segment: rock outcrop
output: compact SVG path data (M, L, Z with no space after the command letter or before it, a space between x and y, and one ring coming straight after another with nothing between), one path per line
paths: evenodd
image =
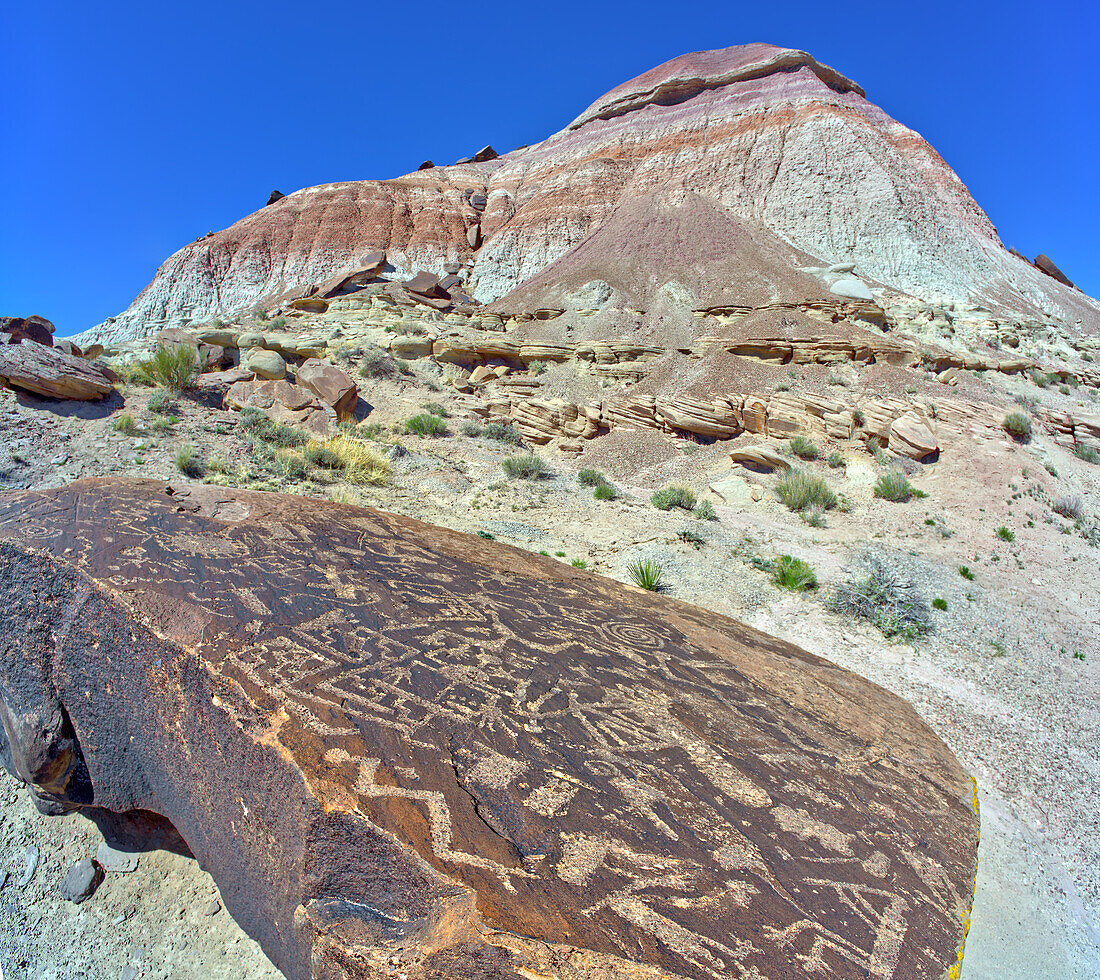
M1003 249L993 225L951 169L925 141L866 99L858 85L804 53L761 43L681 56L626 83L599 99L565 129L542 142L498 157L487 149L453 167L434 167L388 181L347 182L302 189L171 256L128 310L95 330L96 338L126 339L166 325L246 312L255 306L296 299L354 272L370 253L385 251L392 280L409 280L422 270L443 279L451 268L463 273L462 298L533 310L574 296L576 308L605 304L640 309L653 297L667 317L723 303L758 305L759 300L843 295L865 301L884 285L925 298L946 297L1004 310L1055 316L1078 332L1100 330L1100 304Z
M225 905L291 980L371 978L637 978L939 977L958 969L973 890L978 824L973 782L908 704L855 675L731 620L523 552L394 515L298 498L197 485L178 490L153 481L81 482L59 490L0 494L0 758L41 797L61 805L150 810L168 816L218 884Z
M28 340L19 344L0 345L0 382L10 387L47 397L66 400L95 400L110 394L113 389L108 374L86 359L72 355L58 348Z

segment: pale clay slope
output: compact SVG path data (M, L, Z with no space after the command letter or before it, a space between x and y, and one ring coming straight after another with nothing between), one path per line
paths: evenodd
M356 264L368 250L386 249L397 279L423 268L440 274L447 262L466 263L475 299L487 303L506 295L582 242L623 204L657 190L674 194L678 188L703 195L743 220L763 226L824 264L851 260L865 278L930 300L979 304L1003 312L1054 318L1073 330L1100 329L1100 305L1080 292L1068 289L1004 250L990 221L951 169L923 139L864 99L857 86L799 52L751 45L677 58L608 93L569 127L546 140L487 163L442 167L389 181L346 182L304 189L212 236L190 244L168 259L130 309L88 332L109 343L149 334L163 326L232 315L313 284ZM485 192L487 205L480 213L465 201L469 191ZM466 235L476 224L483 242L472 250Z

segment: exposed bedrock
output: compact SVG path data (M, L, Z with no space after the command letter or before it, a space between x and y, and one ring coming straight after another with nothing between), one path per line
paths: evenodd
M734 621L524 552L390 514L300 498L205 486L174 490L154 481L105 480L0 496L0 757L46 801L154 811L170 819L220 887L226 906L292 980L406 975L410 978L802 977L938 978L958 965L972 896L977 839L974 787L951 753L905 702L850 673Z
M1100 305L1003 248L994 226L949 166L926 141L867 100L858 85L801 51L751 44L681 56L620 86L595 102L568 127L539 143L496 157L422 170L391 180L327 184L294 192L212 236L198 239L168 258L128 310L95 329L97 339L115 341L147 335L162 327L245 312L254 306L288 300L362 265L367 255L385 249L393 279L407 280L423 269L441 277L457 269L479 303L499 301L523 285L531 309L548 305L561 288L551 264L569 257L561 273L571 280L599 279L612 283L627 307L645 304L646 296L670 285L688 308L814 296L838 284L810 281L803 268L848 268L840 293L867 297L871 285L884 284L925 298L985 304L993 309L1055 317L1074 329L1100 330ZM709 264L725 262L738 273L733 279Z

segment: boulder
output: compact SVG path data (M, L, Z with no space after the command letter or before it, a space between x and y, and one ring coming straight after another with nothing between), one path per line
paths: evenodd
M322 401L311 391L284 379L276 380L262 380L240 381L230 384L224 396L223 407L230 410L240 410L247 407L258 408L274 421L301 428L320 437L331 436L336 430L337 417L333 408Z
M873 301L874 297L867 285L860 280L851 277L847 277L838 280L829 286L829 291L837 295L858 300Z
M353 292L359 289L377 277L386 260L386 253L382 251L375 251L367 254L361 263L349 271L341 273L328 279L318 287L317 295L324 298L329 299L341 294Z
M777 471L784 472L791 469L791 462L774 447L763 444L758 444L749 446L739 447L730 452L731 461L750 469L768 472Z
M480 224L472 224L467 231L467 242L470 248L475 250L480 247L481 239Z
M82 349L77 345L71 341L67 340L61 340L51 344L57 349L71 356L80 357L84 356Z
M1075 288L1073 283L1056 265L1051 259L1044 254L1040 254L1035 257L1033 265L1042 272L1061 283L1071 288Z
M449 295L441 285L439 277L432 273L421 270L411 279L402 283L403 287L409 292L418 294L418 296L439 299L449 299Z
M269 380L277 380L285 377L287 373L287 365L282 355L275 351L253 346L242 356L241 366L261 378Z
M498 159L500 155L495 151L491 145L486 145L474 154L473 158L473 162L485 162Z
M28 341L47 346L53 346L54 325L44 318L36 315L25 317L6 317L0 318L0 334L4 334L8 343L15 344Z
M427 170L434 169L435 165L430 159L424 161L418 166L417 171L422 171Z
M285 198L287 196L277 190L272 190L267 201L265 206L269 206Z
M294 299L288 304L289 308L303 312L314 313L323 313L327 311L329 307L328 301L318 296L310 296Z
M358 397L358 387L349 375L329 362L315 358L309 358L296 370L296 383L307 388L329 405L340 415L348 414L354 410Z
M313 499L203 485L166 486L164 481L102 480L51 490L0 494L0 695L5 723L4 762L18 774L41 773L34 792L66 805L158 812L170 820L219 887L226 909L254 936L287 979L363 980L400 973L408 980L610 979L712 980L739 975L766 980L806 976L807 962L829 977L901 980L944 976L959 963L973 893L978 829L974 783L909 704L855 674L725 617L530 553L393 514Z
M899 455L921 461L937 457L940 449L935 436L924 417L913 411L909 411L894 420L890 427L888 442L889 450Z
M29 342L0 346L0 380L11 387L48 397L66 400L92 400L102 398L112 392L111 381L103 370L88 360L68 354L51 346Z

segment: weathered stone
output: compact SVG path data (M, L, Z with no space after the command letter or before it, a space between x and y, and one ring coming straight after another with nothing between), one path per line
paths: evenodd
M940 978L958 963L976 870L977 823L974 784L909 704L851 673L729 619L531 554L395 515L316 500L200 485L172 491L161 482L110 480L0 496L0 685L5 720L51 709L54 729L33 731L42 748L68 724L81 734L77 767L95 782L80 800L62 786L61 799L115 810L146 809L166 815L219 886L226 905L289 979L363 980L400 971L410 980L514 980L519 976L716 980L736 972L770 980L802 976L807 955L821 957L831 977ZM21 744L4 762L25 774Z
M90 859L84 859L71 866L60 882L58 888L62 897L77 904L82 903L93 895L103 878L103 871Z
M1047 275L1061 283L1071 288L1075 288L1073 284L1049 257L1044 254L1040 254L1035 257L1033 265Z
M891 424L888 442L888 447L892 452L917 460L923 460L939 455L939 446L935 436L925 419L914 411L910 411L895 419Z
M296 383L306 387L334 409L339 415L350 413L355 407L358 397L358 387L348 374L328 362L315 358L309 358L296 370Z
M424 297L444 299L449 299L447 292L441 287L439 277L432 273L421 270L411 279L402 284L406 290Z
M265 206L269 206L285 198L287 196L277 190L272 190L267 201Z
M111 383L104 371L88 360L65 353L60 349L32 342L0 346L0 380L11 387L48 397L66 400L90 400L102 398L113 390Z
M224 408L240 410L246 407L258 408L275 421L302 428L316 435L324 437L333 434L338 420L334 409L322 401L310 390L293 384L287 379L239 381L230 385L224 396Z
M323 313L327 311L329 307L328 301L318 296L309 296L307 297L301 297L291 301L288 305L291 309L312 313Z
M420 171L434 169L435 165L430 159L424 161L418 166L417 170Z
M286 360L278 352L257 347L253 347L245 352L241 361L241 366L261 378L268 380L277 380L286 376L287 370Z
M54 325L45 318L35 315L24 317L0 317L0 336L6 335L6 342L16 344L25 341L41 344L45 346L53 346Z
M75 357L84 357L83 352L81 348L70 340L61 340L53 343L52 346L69 355Z
M114 873L131 873L139 866L139 856L136 852L117 849L103 840L97 848L95 861L105 872Z
M739 447L730 452L730 457L732 461L751 469L766 471L786 471L791 469L791 462L775 448L767 445L758 444L749 446Z
M499 154L495 151L491 145L486 145L474 154L473 161L479 163L494 160L499 158Z
M860 280L851 277L838 280L829 287L830 292L845 297L869 301L873 301L874 297L867 285Z

